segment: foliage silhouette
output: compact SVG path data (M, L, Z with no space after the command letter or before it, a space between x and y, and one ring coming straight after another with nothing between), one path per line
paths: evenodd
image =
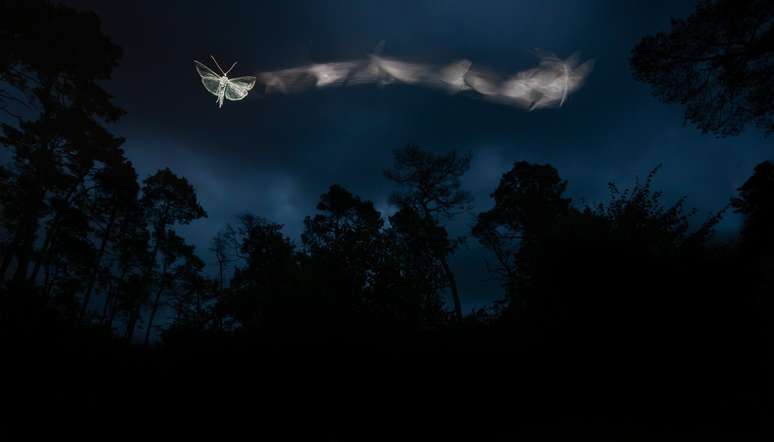
M409 145L404 148L394 151L394 167L385 171L385 176L400 186L400 190L391 195L391 202L400 209L406 208L414 211L424 219L420 225L439 225L441 220L451 218L470 209L472 197L469 193L460 189L461 185L460 178L470 168L470 154L459 155L455 152L439 155L426 151L415 145ZM448 258L462 239L447 242L444 247L434 248L439 252L436 256L446 276L453 300L455 321L462 322L462 306L456 279L448 263ZM416 229L415 234L431 237L435 233ZM436 237L423 241L437 241Z
M655 95L669 103L678 103L686 107L685 120L694 124L705 133L712 133L720 136L737 135L749 124L754 124L768 134L774 131L774 5L768 0L700 0L693 14L685 19L672 19L671 31L643 38L632 51L631 64L635 78L651 85Z

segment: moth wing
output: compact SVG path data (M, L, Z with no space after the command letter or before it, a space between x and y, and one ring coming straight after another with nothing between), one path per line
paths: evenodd
M217 74L204 64L195 60L194 59L195 66L200 76L205 77L214 77L218 78L221 76Z
M222 92L220 85L220 76L214 72L205 65L199 62L194 60L195 66L197 71L201 77L202 82L205 88L211 93L216 96L219 96Z
M250 76L246 76L242 77L238 77L227 80L230 85L237 85L238 87L246 89L248 91L252 90L256 82L256 77Z
M221 87L219 79L215 78L206 77L202 77L202 82L206 89L215 96L220 96L223 92L223 87Z
M225 88L225 96L228 100L235 101L241 100L245 98L250 90L254 87L256 81L256 77L236 77L238 78L229 79Z

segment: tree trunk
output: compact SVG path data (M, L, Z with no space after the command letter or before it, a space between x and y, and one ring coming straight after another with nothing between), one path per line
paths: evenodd
M87 287L84 297L83 305L81 311L81 317L86 313L91 294L93 290L100 267L102 258L103 258L106 247L109 240L111 230L115 221L117 209L115 205L111 212L110 219L105 229L105 232L101 240L101 243Z
M30 282L34 283L42 263L45 262L47 266L53 256L51 245L59 232L59 227L61 219L61 213L57 212L48 229L47 229L45 238L40 250L40 257L37 261L29 278ZM70 187L64 199L67 205L70 205L72 199L75 194L77 189L81 184L88 173L88 170L82 173L78 178Z
M195 289L196 305L196 328L198 332L200 330L201 314L201 306L199 289Z
M219 293L222 293L224 285L224 264L223 260L219 259L218 258L219 274Z
M16 283L20 283L26 280L27 271L33 250L33 246L35 238L35 234L37 229L37 218L33 217L30 217L29 222L25 222L21 246L18 250L17 255L17 265L12 280Z
M44 273L43 283L43 287L46 287L46 293L50 292L49 286L53 287L53 282L56 280L51 278L51 258L54 254L52 252L46 260L44 268L45 268ZM58 245L55 241L49 246L53 251ZM55 264L55 269L54 276L58 275L58 271ZM48 293L46 296L47 300L49 298Z
M114 305L111 305L111 308L108 316L106 325L108 329L112 331L112 327L113 323L116 313L116 309ZM115 302L116 301L111 302L114 304Z
M46 271L46 276L44 286L45 297L47 300L51 298L51 293L53 290L54 282L58 276L59 272L58 267L54 266L53 276L51 276L51 272L50 267L47 266Z
M6 250L4 254L2 264L0 264L0 277L4 282L6 272L12 261L14 255L17 251L19 241L23 228L21 223L17 228L13 239Z
M109 298L106 302L105 308L103 312L102 322L104 323L108 316L108 312L110 320L109 323L112 324L112 320L115 313L115 307L111 304L115 303L115 299L117 298L122 285L128 272L128 266L124 266L122 269L122 272L116 284L110 284Z
M153 269L156 267L157 258L161 243L161 240L165 232L168 221L167 223L168 206L165 207L163 214L155 228L155 242L150 261L143 278L144 282L143 289L146 287L150 291L151 282ZM166 271L166 267L162 270L160 285L152 310L144 345L147 346L149 334L151 328L153 317L156 311L159 297L163 288L163 281Z
M111 286L109 286L106 293L105 300L102 313L100 317L100 323L105 324L108 313L110 310L114 295L114 288Z
M41 216L40 212L46 195L46 176L38 169L34 174L34 184L25 205L24 215L21 219L24 234L18 248L17 257L17 267L12 280L16 283L21 283L26 279L29 262L34 249L34 242L37 234L38 226ZM40 99L44 108L40 120L48 120L51 116L49 105L54 83L53 79L45 75L41 80L42 92ZM47 152L51 150L51 138L47 138L40 141L41 150Z
M45 260L47 266L49 264L52 254L52 249L51 245L52 239L58 232L58 218L55 218L52 222L52 227L47 232L42 246L41 246L39 259L36 260L31 274L29 278L29 281L34 284L36 278L42 264Z
M108 329L112 331L112 325L117 311L117 307L116 305L119 294L120 286L119 282L113 289L107 308L108 308L105 312L106 314L103 318L103 322L107 325ZM126 272L123 272L120 281L123 281L124 276Z
M43 205L46 192L42 185L38 184L36 190L30 197L30 205L21 220L23 227L23 234L17 255L17 267L14 274L13 281L19 283L24 282L27 276L28 267L34 251L34 245L41 216L40 212Z
M134 332L139 315L139 305L133 308L127 321L127 327L126 336L127 340L131 345L131 342Z
M163 291L163 280L162 283L157 291L151 311L149 317L147 326L143 345L146 347L148 346L153 323L158 307L161 295Z
M461 325L463 316L461 303L458 288L456 283L456 279L449 266L446 257L441 257L440 262L443 268L447 278L449 285L453 301L454 306L454 310L455 322Z

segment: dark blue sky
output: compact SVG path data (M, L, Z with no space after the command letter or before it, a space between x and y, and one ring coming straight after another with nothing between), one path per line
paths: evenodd
M213 260L207 250L210 237L236 214L249 211L285 225L285 232L297 241L304 216L312 214L319 196L333 183L341 184L388 213L387 197L392 188L381 172L391 164L391 151L410 142L438 152L453 149L472 151L474 162L463 183L476 197L475 212L491 207L489 195L515 160L552 163L569 182L568 193L578 202L598 203L607 197L607 182L614 181L622 188L663 162L656 184L670 201L684 195L702 217L723 207L758 162L774 157L774 144L753 129L733 138L717 139L682 123L682 110L652 98L646 85L634 82L628 67L629 51L643 36L668 29L670 17L686 17L693 9L695 1L542 0L526 1L274 1L270 2L160 1L109 2L80 0L67 2L80 8L95 10L102 17L104 29L124 50L124 57L112 80L104 85L128 113L113 129L127 139L126 150L142 177L167 166L193 183L209 218L180 229L207 261ZM441 64L463 58L505 73L533 67L537 61L531 50L538 47L565 57L576 51L597 62L584 87L570 97L564 108L531 112L433 90L400 85L355 87L313 91L297 95L269 95L254 93L243 102L229 103L219 110L194 71L192 59L205 60L210 52L223 61L239 60L236 76L311 63L364 57L382 40L386 40L385 55ZM451 263L458 273L466 310L500 296L497 284L486 280L484 261L487 254L471 239ZM462 235L472 224L474 213L451 224L449 230ZM739 222L729 215L720 228L731 232Z

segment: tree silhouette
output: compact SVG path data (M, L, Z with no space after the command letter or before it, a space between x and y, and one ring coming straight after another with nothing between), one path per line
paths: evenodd
M211 241L210 250L215 256L218 267L217 276L218 274L218 291L223 292L225 285L225 275L226 265L233 261L232 250L235 250L234 241L234 232L230 225L217 233Z
M304 262L304 270L313 275L314 289L324 303L325 308L331 308L330 314L341 324L352 322L355 312L367 310L368 288L373 286L373 278L379 254L379 247L383 220L371 201L364 201L340 186L333 184L325 194L321 195L317 208L320 213L304 220L305 227L301 237L302 243L307 251L309 259Z
M292 311L288 311L287 305L293 305L296 280L299 276L298 263L295 248L289 239L281 233L282 226L253 215L240 215L240 224L233 239L237 243L239 255L243 260L243 265L236 267L229 289L221 300L221 310L233 317L243 326L249 329L254 329L263 326L270 327L280 325L287 320L292 320Z
M425 151L417 146L411 145L394 152L394 164L392 168L385 171L385 176L396 183L401 189L391 195L391 202L400 209L409 208L426 220L421 225L440 225L441 220L447 219L469 210L472 199L469 193L461 190L460 177L470 168L470 154L460 155L455 152L439 155ZM453 298L455 321L462 322L462 308L456 279L448 263L448 257L459 241L449 241L446 247L439 248L443 253L436 256L444 271ZM424 236L430 236L431 232L414 231Z
M513 295L515 280L518 271L523 272L529 264L526 258L527 252L549 233L554 233L560 227L563 220L569 213L571 200L562 196L568 183L560 178L557 170L549 165L536 165L521 161L515 163L512 169L503 175L497 188L491 195L495 202L495 208L478 215L477 223L473 228L473 234L482 244L493 252L497 260L497 273L503 280L508 294ZM526 256L519 257L520 253Z
M217 281L207 278L204 273L205 264L199 257L192 253L185 253L182 262L176 267L172 276L174 283L170 294L175 315L169 328L162 333L168 340L170 334L183 332L190 333L200 336L213 327L218 327L217 323L210 322L215 318L214 303L221 294ZM189 247L188 252L193 251Z
M706 243L723 212L712 216L693 230L689 221L696 211L685 211L682 198L672 205L664 205L662 193L651 188L656 169L643 182L622 191L610 184L611 198L606 204L578 209L568 206L569 201L561 197L563 186L554 171L546 176L553 177L547 181L559 185L548 192L535 192L536 198L526 198L538 208L541 194L546 196L545 206L536 218L546 220L544 213L561 214L546 223L554 228L541 229L541 234L519 244L508 314L525 321L520 325L531 328L531 333L561 341L567 348L574 347L584 340L595 343L601 351L627 340L633 348L650 339L668 347L686 337L682 327L686 316L699 305L715 302L709 299L697 300L694 284L701 281L696 272L704 265ZM655 330L648 322L658 317L661 329ZM666 291L675 294L667 301L658 301Z
M731 204L735 212L744 215L744 223L742 233L742 244L746 254L751 255L761 255L765 253L771 253L774 249L774 216L774 162L766 161L757 165L753 174L738 190L740 195L732 200Z
M143 211L138 199L127 201L127 211L122 217L119 227L113 240L113 246L111 250L111 270L106 283L106 298L104 302L102 322L111 328L116 316L126 316L126 330L133 332L135 326L139 319L139 310L147 295L147 290L142 288L142 281L144 273L150 264L150 235Z
M402 313L412 319L415 325L441 323L443 316L443 304L439 293L448 286L448 280L438 256L444 256L453 252L455 242L449 240L447 231L434 220L424 217L411 208L405 206L389 218L390 228L386 233L385 256L388 265L394 266L396 274L388 278L381 278L382 282L397 285L391 288L383 287L382 291L391 298L381 303L385 304L398 301L408 311Z
M0 11L0 45L5 49L0 56L0 79L13 90L0 90L0 103L7 112L11 102L25 101L27 106L37 106L38 113L43 117L51 117L54 112L64 109L76 109L89 116L97 116L113 122L124 113L111 102L112 97L98 84L99 80L109 79L123 52L101 31L99 18L93 12L81 12L67 6L43 0L9 0L2 3Z
M678 103L686 107L685 118L706 133L712 133L722 136L739 134L748 124L753 123L767 133L774 133L774 4L767 0L701 0L694 13L685 19L673 19L671 31L643 38L632 51L631 65L635 78L651 85L655 95L669 103Z
M139 187L136 173L132 165L123 156L122 151L116 151L113 155L105 158L104 165L94 173L94 181L95 185L89 199L90 207L89 213L95 226L95 232L98 236L97 250L92 272L88 280L83 298L82 315L88 309L90 299L99 275L110 270L103 265L104 259L109 250L109 246L113 244L125 222L131 222L128 218L137 210Z
M24 2L12 1L2 3L2 46L7 49L0 58L0 79L10 90L0 90L0 106L17 121L16 126L2 123L0 143L13 150L13 167L7 183L13 188L14 200L8 201L7 212L12 218L4 222L11 235L0 266L3 279L13 260L16 267L12 278L15 284L33 284L41 267L55 260L51 254L59 240L61 222L66 218L72 220L73 210L82 210L85 206L83 199L87 181L96 161L118 148L122 141L105 130L97 120L115 121L123 112L112 104L110 96L98 85L98 81L108 79L122 51L100 32L100 22L94 14L78 12L68 7L41 1ZM41 247L36 252L35 247L43 220L46 221ZM11 112L9 102L25 105L24 113ZM33 258L37 261L30 275L29 267Z
M185 243L185 240L170 229L165 235L159 249L162 258L159 272L157 285L150 309L144 341L144 345L148 347L155 317L161 304L163 293L176 289L177 278L188 276L192 276L200 266L200 259L194 255L194 247ZM176 267L175 264L182 258L183 263ZM189 282L194 281L189 278Z
M143 276L143 284L146 288L147 294L151 291L155 276L156 284L156 295L153 299L151 314L151 322L157 309L161 294L168 281L168 272L183 245L180 238L169 228L177 224L187 224L196 219L206 217L206 213L199 204L193 186L184 178L179 177L166 168L145 179L142 189L142 197L140 203L145 217L145 221L149 227L152 244L149 261ZM160 251L164 255L160 274L157 268L158 255ZM132 338L134 324L127 331L128 339ZM149 323L146 332L146 342L150 328L152 324ZM139 304L133 316L139 316ZM130 323L136 324L136 320Z
M766 161L756 165L753 175L738 189L738 196L732 199L731 204L735 212L745 217L740 239L740 260L744 265L744 276L747 284L751 285L757 305L764 306L763 311L770 315L772 305L771 292L774 287L774 162ZM768 321L770 338L774 336L774 322Z

